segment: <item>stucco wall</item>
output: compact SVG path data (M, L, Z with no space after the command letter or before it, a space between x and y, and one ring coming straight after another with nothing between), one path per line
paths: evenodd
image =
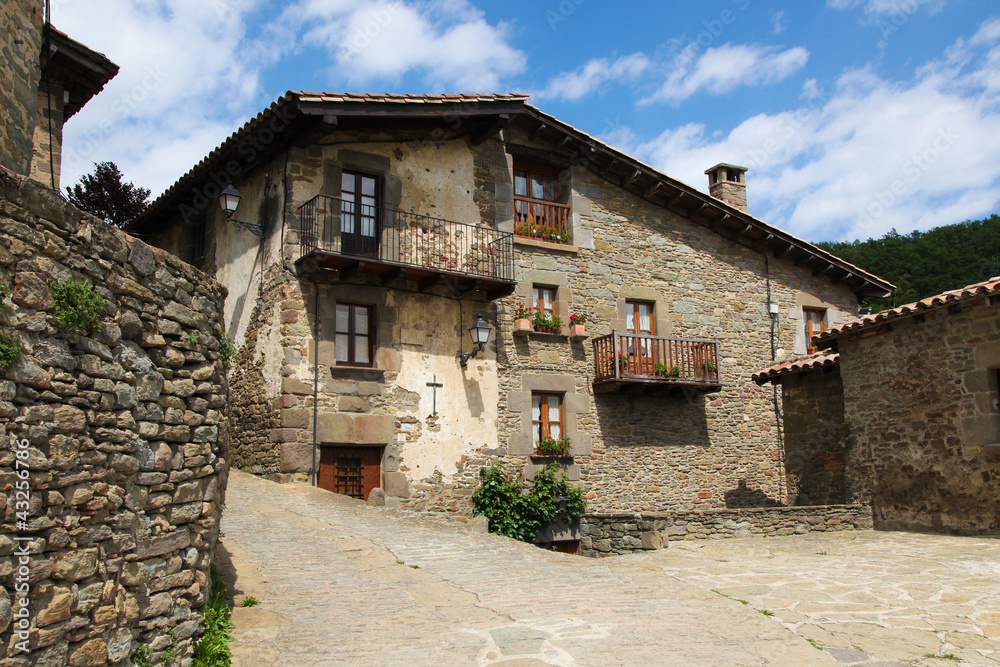
M0 53L4 54L0 61L0 90L4 90L4 98L0 107L0 165L16 174L23 175L28 173L32 157L33 135L38 109L38 84L40 77L40 55L42 46L43 0L6 0L0 7Z
M997 481L1000 477L1000 457L983 447L1000 441L1000 413L997 409L996 370L1000 365L1000 317L995 306L979 300L963 304L957 313L943 307L919 317L895 321L892 325L857 338L845 335L839 342L846 419L850 428L848 493L856 499L872 502L876 528L925 530L971 534L994 534L1000 531L1000 497L997 493Z
M185 660L199 635L224 493L227 465L226 388L218 353L224 290L209 276L69 205L55 192L0 171L0 270L12 277L13 291L0 308L2 333L21 337L24 356L0 376L0 482L4 487L0 508L5 517L0 533L0 656L6 664L85 665L124 664L142 644L151 647L153 663L173 644L171 665ZM67 332L53 313L51 283L81 278L106 300L105 316L88 335ZM28 616L22 621L20 596L14 586L26 585ZM27 479L22 478L23 454L27 454ZM16 644L27 641L28 657ZM28 489L14 487L26 480Z

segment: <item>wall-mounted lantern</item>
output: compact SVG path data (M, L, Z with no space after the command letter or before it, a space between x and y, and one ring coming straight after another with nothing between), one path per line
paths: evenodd
M470 336L475 347L474 351L470 353L460 352L460 365L465 367L470 359L474 357L482 350L488 342L491 334L491 328L480 313L472 327L468 329Z
M242 197L232 184L228 184L219 197L220 204L227 217L227 221L231 222L237 228L241 227L246 229L259 238L264 238L264 225L256 223L249 223L232 219Z

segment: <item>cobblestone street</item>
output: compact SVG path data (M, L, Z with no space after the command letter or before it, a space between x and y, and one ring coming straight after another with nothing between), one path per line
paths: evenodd
M303 485L280 485L235 471L230 476L219 563L235 580L236 603L251 594L261 600L260 606L234 609L234 665L342 665L346 664L457 665L782 665L895 664L960 665L957 659L928 659L925 654L950 653L970 664L996 665L1000 544L996 540L868 533L672 544L668 550L600 560L551 553L497 536L473 532L462 525L375 507Z

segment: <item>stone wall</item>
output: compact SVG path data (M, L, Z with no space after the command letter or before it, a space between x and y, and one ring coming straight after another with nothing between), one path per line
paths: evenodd
M795 505L840 504L845 502L845 472L848 450L848 429L844 418L843 387L838 367L826 367L817 371L787 375L781 378L786 471L790 503Z
M550 375L574 380L557 389L579 406L574 423L564 425L573 443L572 462L563 466L570 480L578 480L586 490L591 512L688 510L781 505L788 503L773 389L755 386L750 376L772 360L772 344L778 358L791 353L800 334L802 303L827 303L831 321L852 316L858 300L848 288L795 266L790 259L776 259L741 245L635 195L581 167L554 163L562 188L571 188L574 245L515 239L517 292L499 304L498 356L501 382L500 440L507 445L507 460L529 478L544 460L533 456L521 406L525 394L543 389L533 378ZM624 304L629 298L654 304L655 336L720 340L720 393L687 392L594 394L594 337L625 329ZM568 333L513 335L511 314L519 303L530 303L533 284L556 288L556 312L565 321L570 313L586 314L588 339L571 338ZM556 153L516 127L504 131L508 153L539 158ZM772 325L768 297L780 307L777 319Z
M847 486L848 497L872 503L876 528L922 530L967 534L995 534L1000 532L1000 495L996 494L1000 474L1000 458L989 446L1000 441L1000 412L997 408L997 370L1000 366L1000 315L996 306L984 299L903 319L860 336L843 336L839 341L841 372L843 378L845 415L851 431Z
M0 657L5 665L125 665L138 646L149 645L154 663L169 649L175 657L166 663L180 664L200 633L227 471L226 383L217 352L224 291L212 278L69 205L52 191L3 171L0 184L0 269L12 278L13 293L3 301L0 319L4 333L21 336L24 356L0 378L0 482L2 486L0 538ZM51 282L82 279L105 299L107 309L99 325L87 335L67 332L52 312ZM17 451L27 451L29 489L15 495ZM21 651L21 598L14 585L28 587L27 657ZM18 525L22 493L30 496L25 525Z
M39 0L6 0L0 7L0 52L3 56L0 60L0 90L4 91L4 99L0 109L0 166L20 175L27 174L31 164L33 145L33 132L38 111L38 84L40 77L40 56L42 48L43 2Z
M585 514L581 520L581 553L586 556L600 557L666 547L669 541L747 537L754 535L774 536L833 531L872 529L871 508L860 505L829 505L804 507L749 508L728 510L657 513L615 513Z

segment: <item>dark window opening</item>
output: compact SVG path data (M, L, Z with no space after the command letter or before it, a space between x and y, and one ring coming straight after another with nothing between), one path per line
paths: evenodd
M349 366L364 366L369 367L373 365L373 306L339 303L336 306L335 323L335 351L337 364Z
M344 170L342 174L341 209L341 251L345 254L350 254L373 257L377 255L377 244L379 217L378 177Z

